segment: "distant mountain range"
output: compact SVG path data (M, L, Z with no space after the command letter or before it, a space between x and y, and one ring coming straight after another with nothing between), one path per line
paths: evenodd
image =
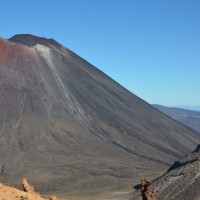
M192 128L198 132L200 132L200 111L191 110L187 109L171 107L169 107L153 104L154 107L171 117L176 120ZM198 106L194 107L189 107L192 108L198 108Z
M181 108L189 110L200 111L200 106L174 106L177 108Z

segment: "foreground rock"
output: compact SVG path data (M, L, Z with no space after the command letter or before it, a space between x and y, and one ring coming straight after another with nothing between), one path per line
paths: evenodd
M163 176L154 181L155 188L155 192L158 200L199 200L200 198L200 189L199 191L200 185L200 145L198 145L196 149L191 153L187 155L181 159L175 162Z
M141 193L143 200L156 200L152 186L152 185L151 181L149 181L146 179L142 179L141 182Z
M54 196L53 196L48 199L42 198L40 194L36 192L35 191L33 186L29 184L25 178L24 177L22 181L23 191L20 190L13 187L7 186L0 183L0 199L9 200L59 200Z

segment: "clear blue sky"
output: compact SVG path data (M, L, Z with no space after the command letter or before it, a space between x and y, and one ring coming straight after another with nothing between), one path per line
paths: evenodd
M1 6L0 17L0 36L6 38L21 33L29 33L49 38L53 38L84 58L103 71L132 92L150 103L156 103L166 105L200 105L200 0L34 0L30 1L24 0L2 0L0 6Z

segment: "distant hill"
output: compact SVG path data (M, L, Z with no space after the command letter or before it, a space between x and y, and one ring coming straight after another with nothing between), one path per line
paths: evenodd
M154 104L153 106L164 113L176 120L192 128L198 132L200 132L200 111L189 110L187 109L180 108L168 107Z

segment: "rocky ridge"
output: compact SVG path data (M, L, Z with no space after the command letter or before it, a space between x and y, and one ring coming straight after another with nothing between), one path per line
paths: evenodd
M158 200L196 200L200 199L200 193L199 189L200 185L200 145L198 145L196 149L193 152L178 160L171 166L165 174L154 181L155 193Z

